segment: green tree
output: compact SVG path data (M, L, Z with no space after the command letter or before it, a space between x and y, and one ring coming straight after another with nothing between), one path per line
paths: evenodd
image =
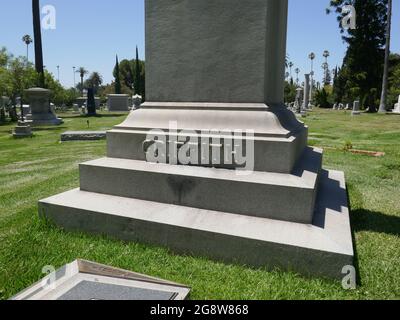
M85 86L89 88L93 88L94 92L94 94L97 94L103 82L103 79L99 72L93 72L86 81L85 84L86 84Z
M388 0L388 7L386 32L385 55L384 63L384 67L381 97L379 111L381 113L386 113L387 111L388 86L389 68L390 45L391 41L391 29L392 7L392 0Z
M27 61L29 61L29 46L33 41L30 35L25 35L24 37L23 35L22 41L26 44L27 48L27 52L26 57Z
M329 94L326 89L327 88L323 88L321 89L316 91L315 96L315 104L321 108L330 108L331 106L329 100Z
M80 83L80 87L79 89L81 93L81 95L83 95L84 85L84 80L85 74L86 76L89 72L83 67L81 67L75 72L79 73L81 81Z
M334 88L335 95L342 99L346 99L348 102L359 99L364 106L370 107L370 110L376 110L378 103L383 71L384 51L386 28L388 0L332 0L330 3L331 9L334 9L337 14L341 32L343 35L343 39L348 45L347 51ZM357 25L356 29L343 30L342 20L346 14L340 9L345 5L353 5L357 13ZM338 89L336 85L342 86Z

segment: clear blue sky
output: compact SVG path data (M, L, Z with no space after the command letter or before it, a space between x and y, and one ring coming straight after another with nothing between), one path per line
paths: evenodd
M41 5L53 5L57 11L57 30L43 30L44 60L47 69L57 76L56 66L60 64L60 76L63 86L73 86L73 77L72 66L83 66L90 71L97 71L102 74L105 82L111 82L116 53L122 59L127 58L134 59L136 45L138 45L141 57L144 58L144 0L42 0ZM341 64L346 48L341 39L335 15L326 15L325 10L330 0L289 0L290 6L289 12L288 53L295 66L300 68L302 73L310 70L310 64L307 59L308 53L312 51L318 55L315 63L316 77L319 81L322 76L321 66L323 62L322 53L325 49L331 51L331 56L329 60L331 69L335 66ZM2 13L0 21L0 46L5 46L15 55L26 55L26 48L21 39L24 34L32 34L31 0L1 0L0 8ZM392 51L400 53L400 1L394 1L393 32ZM34 58L33 46L30 46L30 59Z

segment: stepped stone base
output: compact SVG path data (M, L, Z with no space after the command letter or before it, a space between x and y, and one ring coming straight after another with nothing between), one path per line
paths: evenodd
M320 185L313 224L303 224L194 208L82 191L77 189L40 201L39 206L40 215L69 231L80 231L111 236L118 239L139 242L167 247L178 253L199 255L223 261L270 269L278 268L293 271L301 274L342 279L341 272L344 266L353 264L353 249L346 188L343 173L334 171L322 171Z
M86 191L138 199L218 211L225 211L238 214L303 223L312 223L319 176L322 163L322 150L308 148L293 174L262 172L249 172L241 176L234 170L149 163L144 161L110 158L104 158L88 162L80 165L80 185L82 190Z
M24 122L19 122L17 128L16 126L13 132L13 137L16 138L22 138L31 137L33 136L32 132L31 127Z

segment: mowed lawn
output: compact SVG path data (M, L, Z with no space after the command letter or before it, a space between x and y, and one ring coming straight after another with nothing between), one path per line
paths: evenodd
M305 120L310 129L310 144L326 148L324 164L326 168L345 171L350 195L352 227L354 234L359 282L358 290L344 291L339 282L321 279L309 279L294 274L277 271L269 272L236 265L228 265L197 257L177 256L165 249L133 243L126 243L103 237L98 237L77 233L67 233L40 220L37 213L38 200L79 186L78 166L80 162L103 157L106 151L106 141L59 143L60 133L69 130L87 130L87 118L64 114L65 124L60 127L39 129L32 139L15 140L9 136L12 125L0 126L0 299L6 299L43 277L42 268L50 264L57 268L78 258L90 260L186 284L193 287L191 299L400 299L400 116L364 115L355 118L343 111L315 110ZM124 120L126 114L90 118L90 130L108 129ZM385 152L386 156L378 158L344 151L344 147L351 144L355 149Z

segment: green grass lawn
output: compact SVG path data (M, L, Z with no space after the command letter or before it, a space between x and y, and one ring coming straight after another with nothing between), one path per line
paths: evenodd
M79 186L78 163L105 156L106 141L59 143L60 133L69 130L87 130L87 119L70 115L61 115L65 120L64 125L56 128L47 128L36 131L33 139L14 140L10 135L11 125L0 126L0 299L6 299L43 277L42 268L47 265L59 267L78 258L90 260L186 284L193 287L191 299L377 299L400 298L400 116L366 115L352 118L347 111L316 110L305 119L310 128L310 144L326 148L324 167L345 171L351 200L351 215L360 281L358 289L353 291L345 291L338 282L320 279L308 279L294 274L276 271L256 270L242 266L227 265L200 258L174 255L166 249L75 233L66 233L39 220L37 212L38 200ZM127 115L109 115L90 119L90 130L108 129L124 120ZM349 143L356 149L386 152L385 156L380 158L354 154L342 150Z

